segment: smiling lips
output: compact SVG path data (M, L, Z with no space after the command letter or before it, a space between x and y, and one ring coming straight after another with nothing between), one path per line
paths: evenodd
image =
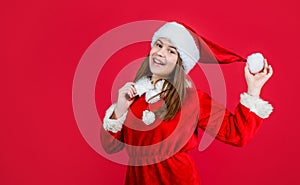
M154 64L161 65L165 65L162 61L156 58L152 58L154 59L152 60Z

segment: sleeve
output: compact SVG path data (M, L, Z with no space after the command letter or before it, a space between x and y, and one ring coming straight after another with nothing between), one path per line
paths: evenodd
M248 143L250 139L254 136L260 126L262 122L263 118L267 118L271 113L273 109L272 105L258 97L251 96L246 93L241 94L240 99L240 103L236 107L233 114L223 106L212 100L208 94L198 91L200 110L198 121L198 126L210 135L215 136L219 140L226 143L236 146L243 146Z
M124 140L122 128L126 118L127 114L127 112L123 114L120 118L116 119L110 119L113 113L116 104L112 104L107 110L105 116L103 120L103 127L101 127L100 134L101 143L105 151L110 154L118 152L124 148Z

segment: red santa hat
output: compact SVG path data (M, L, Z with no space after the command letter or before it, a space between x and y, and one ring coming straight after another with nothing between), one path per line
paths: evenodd
M201 36L199 36L190 28L176 22L168 22L158 29L154 34L152 38L151 46L153 47L158 38L165 38L172 42L172 43L176 48L182 60L184 69L186 74L195 66L197 62L206 63L218 63L223 64L235 62L247 62L246 59L223 47ZM248 57L248 64L251 72L255 73L260 71L263 67L263 57L252 57Z

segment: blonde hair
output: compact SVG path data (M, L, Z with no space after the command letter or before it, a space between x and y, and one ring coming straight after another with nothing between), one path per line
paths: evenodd
M173 118L177 113L180 110L183 99L185 97L186 91L186 81L184 69L180 56L178 56L177 64L176 65L173 71L170 75L165 81L163 85L163 91L159 94L156 96L160 96L164 101L164 105L157 110L156 109L155 114L161 118L163 120L169 120ZM149 55L148 55L141 65L135 77L134 82L136 82L141 78L145 76L151 77L152 75L149 65Z

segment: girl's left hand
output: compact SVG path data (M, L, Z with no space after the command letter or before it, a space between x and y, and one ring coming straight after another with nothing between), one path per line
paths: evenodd
M266 59L264 59L265 64L264 67L263 71L255 74L250 73L247 63L244 69L246 81L248 86L248 94L253 96L257 96L259 97L261 90L264 85L269 79L272 75L273 74L273 70L271 66L269 65L268 64Z

